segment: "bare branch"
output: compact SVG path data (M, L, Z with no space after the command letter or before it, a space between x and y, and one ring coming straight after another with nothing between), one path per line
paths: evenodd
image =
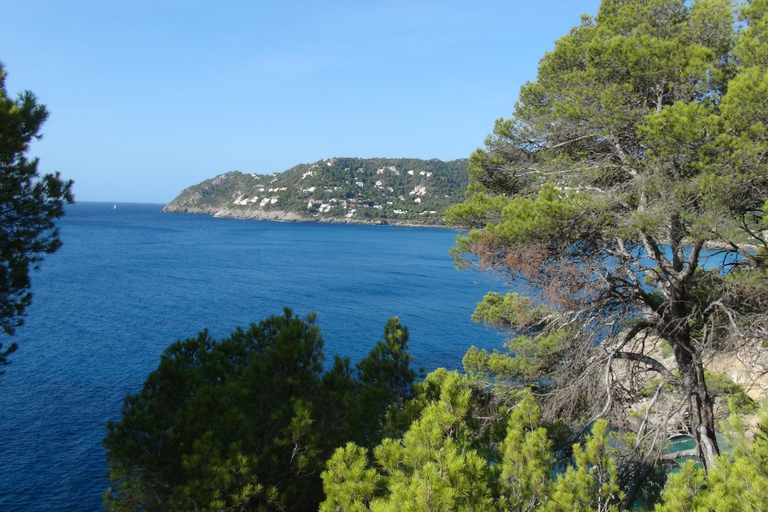
M655 359L644 354L639 354L628 352L619 352L615 354L616 358L641 362L647 365L651 369L657 372L669 380L671 384L677 387L681 384L679 379L669 370L665 366Z
M675 460L686 457L694 457L698 456L698 448L696 447L690 449L673 452L661 455L658 458L659 461L670 461Z

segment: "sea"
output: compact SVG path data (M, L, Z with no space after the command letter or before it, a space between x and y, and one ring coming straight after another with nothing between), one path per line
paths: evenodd
M108 487L106 455L102 443L107 421L119 420L123 397L139 391L149 372L157 367L162 351L175 340L191 338L206 327L215 338L225 337L237 327L259 321L288 307L301 316L317 311L327 362L336 354L359 361L382 336L386 320L396 315L410 330L410 350L418 367L459 369L464 352L472 345L490 349L502 346L504 335L471 322L470 317L476 303L490 290L503 291L505 285L495 276L454 268L449 252L457 233L437 228L275 222L216 218L211 216L161 213L162 204L82 203L70 205L60 223L63 248L46 257L32 276L33 303L15 337L1 339L4 345L16 340L20 347L0 378L0 511L102 511L102 496Z

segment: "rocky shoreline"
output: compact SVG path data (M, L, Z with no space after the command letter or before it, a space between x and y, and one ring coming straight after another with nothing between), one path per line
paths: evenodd
M445 225L422 224L394 221L370 220L342 217L305 217L293 212L288 212L280 210L252 210L228 208L202 207L172 206L168 204L161 210L164 213L204 214L220 218L229 218L247 220L264 220L278 222L305 222L341 224L382 225L408 227L446 228Z

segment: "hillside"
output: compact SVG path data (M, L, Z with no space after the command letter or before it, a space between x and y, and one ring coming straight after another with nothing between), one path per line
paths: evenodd
M468 181L467 159L449 161L410 159L384 159L332 158L309 164L298 165L286 171L269 175L246 174L236 171L226 173L185 189L163 209L164 212L203 213L224 217L276 220L391 224L444 225L443 214L448 207L463 200Z

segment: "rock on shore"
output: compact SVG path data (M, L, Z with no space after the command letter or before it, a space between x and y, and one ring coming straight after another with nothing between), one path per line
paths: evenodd
M426 225L405 222L328 217L305 217L293 212L288 212L277 210L245 210L228 208L200 207L182 207L169 204L162 209L163 213L204 214L219 218L227 218L251 220L265 220L279 222L309 222L341 224L388 225L414 227L444 227L442 226L424 226Z

